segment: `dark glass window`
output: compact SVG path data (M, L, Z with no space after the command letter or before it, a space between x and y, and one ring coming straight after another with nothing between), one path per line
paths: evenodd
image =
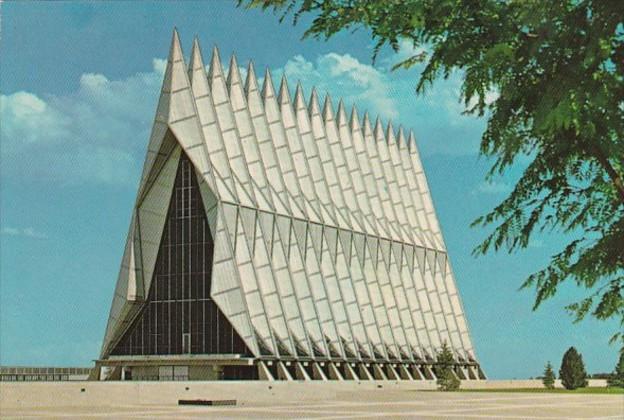
M209 228L194 168L187 156L182 153L179 163L151 286L145 303L138 315L113 349L111 355L157 355L190 353L195 354L236 354L251 355L249 350L209 295L211 283L211 272L213 253L213 238Z

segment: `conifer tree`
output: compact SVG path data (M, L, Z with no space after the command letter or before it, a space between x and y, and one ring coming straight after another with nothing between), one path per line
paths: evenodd
M437 363L434 369L435 373L438 378L436 382L439 390L446 391L451 391L458 390L461 382L453 372L454 364L454 358L452 352L445 341L437 355Z
M544 385L547 389L554 389L555 387L555 375L551 365L550 361L548 361L545 367L544 373L543 376L542 381Z
M567 389L574 389L587 386L587 377L582 356L574 347L570 347L563 356L561 367L559 371L559 375L563 385Z
M624 388L624 351L622 351L619 358L618 362L612 375L607 381L609 387L620 387Z

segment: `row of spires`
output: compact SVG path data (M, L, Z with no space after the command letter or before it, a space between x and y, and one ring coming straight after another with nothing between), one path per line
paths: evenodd
M364 112L361 125L355 103L352 107L350 117L347 119L343 98L339 98L338 109L335 116L338 127L348 123L351 131L363 130L365 134L372 131L374 139L385 139L390 144L394 143L399 146L403 144L412 151L412 147L417 152L416 140L412 129L407 136L401 125L395 133L392 122L388 121L385 130L380 116L376 117L373 129L368 112ZM288 83L285 73L281 79L278 96L278 102L283 103L292 103L297 111L306 108L311 118L314 113L320 113L325 121L330 121L334 119L333 107L330 95L327 92L321 113L316 87L313 87L307 107L305 103L305 97L300 80L296 84L294 102L290 102L290 96ZM229 96L231 94L231 86L241 81L238 63L234 53L230 60L226 84ZM208 79L211 80L217 74L224 74L218 47L214 45L208 72ZM247 65L247 75L244 85L244 91L247 96L251 90L259 88L252 59ZM265 73L261 94L263 100L275 92L271 72L267 66ZM169 60L178 61L183 59L178 33L175 28L170 53ZM196 35L193 42L189 70L195 69L196 63L203 63L199 41Z
M396 135L391 122L384 129L380 117L376 118L374 128L371 124L368 113L365 113L361 125L355 105L348 119L343 100L339 100L338 113L334 115L331 97L327 94L322 109L316 92L313 88L307 107L301 84L297 84L294 101L290 100L288 82L283 77L277 96L274 88L271 73L267 70L263 85L260 89L253 65L249 65L245 82L243 84L236 58L232 58L227 76L223 70L218 49L214 47L209 66L205 66L198 39L194 39L189 65L185 62L177 33L174 32L167 70L177 68L178 75L187 73L188 77L172 79L163 83L163 88L174 93L192 86L196 102L210 95L215 109L227 102L234 114L225 118L219 125L231 125L230 119L240 110L248 109L252 116L261 113L272 119L279 118L284 124L297 126L301 129L308 130L316 124L325 125L325 129L350 131L353 137L362 136L359 143L366 141L385 145L376 152L383 154L389 151L391 159L396 160L395 152L402 156L409 156L411 170L416 174L420 174L417 182L419 186L410 186L412 190L417 189L423 194L422 203L415 199L413 206L424 204L428 227L421 226L426 232L422 234L412 233L402 225L408 224L413 229L423 220L418 216L419 223L413 220L412 214L404 211L388 215L390 225L379 229L390 237L394 237L423 246L443 249L444 247L437 220L427 212L432 208L413 132L407 136L401 127ZM350 220L356 230L374 228L369 219L360 215L360 220ZM213 107L205 108L205 123L215 118ZM339 139L349 145L350 141L348 136ZM191 115L184 111L178 116L183 118ZM382 176L393 176L394 169ZM397 217L400 227L392 225ZM234 155L239 152L233 149ZM240 146L232 145L235 149Z

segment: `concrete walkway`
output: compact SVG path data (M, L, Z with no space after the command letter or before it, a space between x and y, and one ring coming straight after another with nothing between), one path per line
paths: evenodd
M196 382L172 383L28 383L0 385L0 417L5 418L250 418L303 418L326 419L394 418L451 419L455 418L554 419L624 419L624 395L498 393L490 392L468 393L447 393L426 391L404 383L394 383L389 381L357 384L319 383L201 383ZM237 399L237 405L224 407L193 407L176 405L179 398L190 399Z

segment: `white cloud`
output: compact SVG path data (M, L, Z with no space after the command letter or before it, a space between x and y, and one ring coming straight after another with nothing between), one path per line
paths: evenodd
M159 74L164 75L166 69L167 61L166 59L154 58L153 58L152 62L152 66L155 73Z
M105 89L109 81L106 77L100 74L87 73L82 75L80 81L80 85L84 88L88 90L94 91L101 90Z
M370 65L364 64L348 54L329 53L318 57L313 63L299 54L291 59L282 67L274 71L274 77L281 77L281 74L286 74L292 89L297 81L301 81L306 93L309 93L312 87L316 87L320 95L329 91L335 106L341 97L347 104L357 104L360 113L367 109L373 115L379 115L386 119L393 119L399 116L396 101L392 96L393 89L386 73Z
M389 69L394 65L414 56L421 55L425 58L422 63L415 64L414 69L420 73L425 67L427 61L431 53L431 49L428 47L419 46L415 48L410 41L402 38L399 42L399 50L394 54L383 58L381 61L384 66ZM461 72L454 72L449 79L449 85L445 88L440 90L444 95L444 101L451 113L461 113L467 109L472 108L477 102L477 98L472 96L466 107L461 99ZM485 93L485 103L488 105L493 103L499 96L499 92L494 90L490 90ZM442 81L438 79L437 83L440 84ZM437 93L441 93L433 86Z
M154 59L152 71L137 74L121 80L110 80L102 74L88 73L81 75L77 91L64 96L35 94L21 91L6 95L0 95L0 111L2 146L2 175L13 179L70 184L82 184L86 182L110 184L135 184L140 168L159 92L165 65L164 60Z
M4 227L1 232L4 234L12 236L17 236L21 234L21 230L16 228L8 227Z
M34 94L23 91L19 91L9 96L0 95L0 119L2 123L2 129L3 147L9 147L9 152L16 142L27 145L37 143L50 144L67 135L70 122L62 113L51 107L43 100Z
M36 230L32 227L21 228L11 227L3 227L0 231L3 235L12 236L19 236L32 238L37 239L46 239L47 235Z

